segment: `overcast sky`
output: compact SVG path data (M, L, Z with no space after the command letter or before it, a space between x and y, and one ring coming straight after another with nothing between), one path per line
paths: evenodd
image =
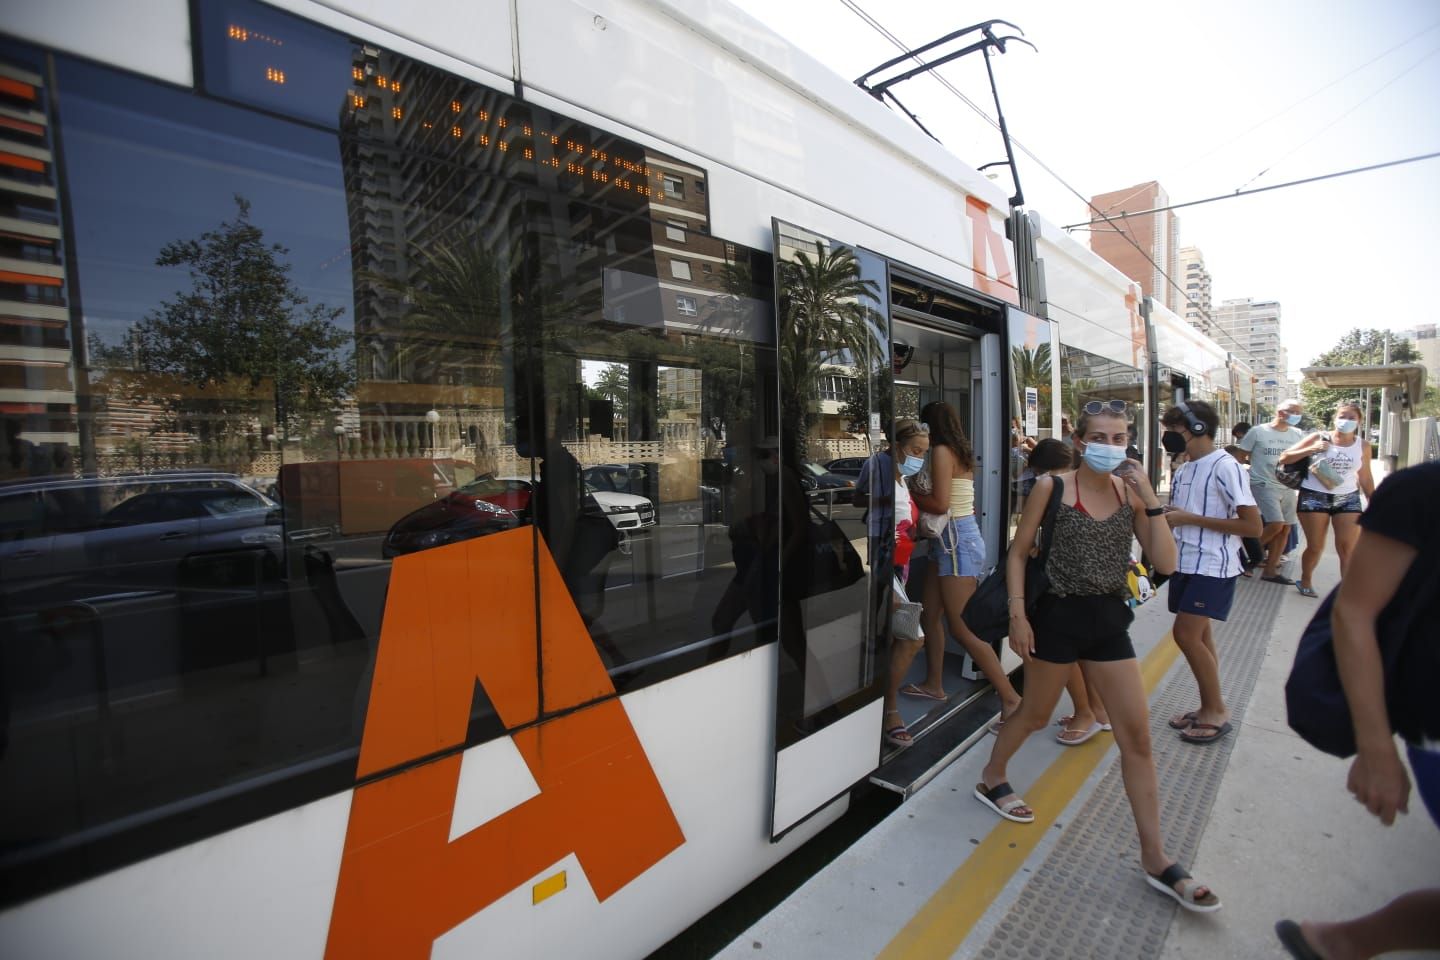
M1304 0L1212 0L1208 2L997 0L979 4L919 0L853 1L911 48L980 19L1002 18L1017 24L1040 50L1014 45L993 63L1010 133L1085 197L1156 178L1176 203L1440 150L1440 4L1430 0L1373 0L1369 3ZM1427 294L1440 267L1440 158L1180 211L1182 245L1200 246L1214 279L1213 298L1278 299L1293 374L1355 326L1403 329L1439 320ZM840 0L733 0L739 6L850 80L900 52ZM998 133L935 81L917 77L895 91L948 148L973 166L1004 158ZM1027 206L1062 226L1090 218L1084 203L1022 153L1018 160ZM983 63L972 55L939 71L969 98L994 113Z

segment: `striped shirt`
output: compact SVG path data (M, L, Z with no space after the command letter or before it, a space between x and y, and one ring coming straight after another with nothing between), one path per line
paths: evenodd
M1178 509L1206 517L1228 519L1238 517L1238 507L1257 505L1241 465L1225 451L1217 449L1209 455L1181 466L1173 481L1170 502ZM1177 572L1220 578L1236 578L1243 571L1240 559L1241 537L1186 524L1173 530L1178 550Z

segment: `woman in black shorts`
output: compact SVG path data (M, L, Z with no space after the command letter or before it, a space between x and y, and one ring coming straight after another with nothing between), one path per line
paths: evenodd
M1169 574L1176 568L1176 547L1160 503L1141 470L1125 458L1128 422L1126 402L1113 400L1086 403L1074 436L1083 464L1073 472L1040 479L1025 508L1008 554L1006 571L1010 609L1010 645L1026 664L1026 695L1017 711L1000 731L974 796L1004 818L1021 823L1033 822L1034 813L1006 782L1007 763L1031 733L1046 727L1073 665L1077 661L1105 703L1121 757L1122 774L1139 835L1141 864L1149 884L1194 912L1218 910L1221 902L1209 888L1196 882L1165 851L1160 829L1157 779L1150 743L1147 698L1127 628L1134 617L1127 603L1131 538L1136 536L1158 572ZM1063 491L1046 568L1052 588L1038 601L1033 625L1025 613L1025 567L1053 486L1060 482Z
M1345 574L1351 553L1360 534L1358 518L1362 511L1361 492L1368 498L1374 494L1374 482L1370 467L1372 447L1357 433L1364 414L1358 405L1349 402L1338 405L1334 430L1314 433L1282 454L1278 463L1289 464L1310 457L1311 467L1299 490L1297 512L1306 539L1301 561L1301 577L1296 586L1302 595L1317 599L1318 593L1312 586L1313 573L1324 551L1328 529L1333 528L1342 579Z

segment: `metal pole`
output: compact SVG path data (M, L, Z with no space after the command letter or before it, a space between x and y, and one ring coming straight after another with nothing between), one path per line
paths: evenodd
M1388 453L1390 442L1390 432L1388 419L1390 387L1381 387L1381 394L1379 438L1379 453L1386 466L1387 473L1393 470L1393 464ZM1383 360L1384 365L1389 366L1391 350L1390 333L1387 329L1385 333Z

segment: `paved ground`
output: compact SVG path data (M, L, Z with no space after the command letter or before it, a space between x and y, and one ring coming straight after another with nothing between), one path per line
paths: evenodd
M1199 831L1192 871L1220 892L1226 908L1213 916L1176 913L1162 944L1166 958L1284 957L1271 929L1278 918L1344 916L1367 912L1406 890L1440 883L1440 833L1413 797L1412 814L1388 830L1366 814L1343 788L1348 764L1320 754L1292 735L1284 721L1283 687L1298 636L1316 605L1291 588L1264 586L1282 593L1265 654L1258 662L1256 681L1207 823L1166 823L1166 832ZM1011 763L1011 779L1041 813L1040 829L1002 824L969 796L989 749L985 740L718 955L724 957L972 957L989 947L1038 871L1090 804L1116 756L1108 737L1082 748L1066 749L1037 734ZM1133 633L1157 695L1183 667L1183 659L1167 669L1169 617L1161 600L1140 609ZM1333 552L1324 559L1315 584L1322 592L1335 582L1338 568ZM1067 956L1088 954L1085 925L1075 923ZM1135 897L1152 896L1134 873Z

